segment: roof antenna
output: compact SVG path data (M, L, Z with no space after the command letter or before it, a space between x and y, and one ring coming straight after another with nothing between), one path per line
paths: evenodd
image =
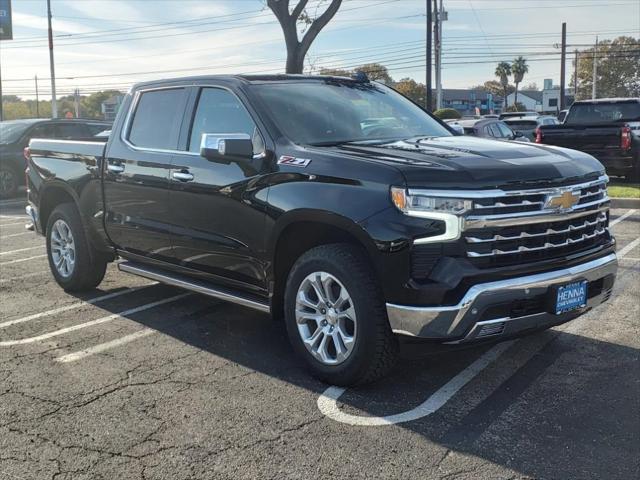
M352 76L352 77L356 82L363 83L369 83L370 81L366 73L362 71L356 71Z

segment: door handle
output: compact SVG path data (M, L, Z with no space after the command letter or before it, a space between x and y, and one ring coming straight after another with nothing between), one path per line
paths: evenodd
M188 172L180 171L175 171L171 174L173 179L178 180L184 182L193 181L194 179L194 175Z
M112 173L117 174L123 173L125 169L125 165L113 164L108 164L107 168L108 172Z

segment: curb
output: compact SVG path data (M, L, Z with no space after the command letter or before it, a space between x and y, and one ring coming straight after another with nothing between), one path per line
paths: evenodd
M611 198L611 208L630 209L640 209L640 198Z

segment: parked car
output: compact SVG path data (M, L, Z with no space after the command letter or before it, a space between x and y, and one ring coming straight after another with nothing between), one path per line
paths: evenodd
M49 265L56 282L67 291L93 290L103 279L107 263L121 257L120 270L235 303L282 318L298 358L320 379L338 385L368 382L383 376L394 364L400 340L464 344L509 338L570 321L609 299L616 272L615 241L609 229L607 181L602 164L587 154L532 144L518 144L454 135L438 120L390 88L365 79L313 76L208 76L140 83L126 96L108 140L101 143L33 139L28 150L28 211L39 233L45 235ZM364 130L363 119L391 117L395 119Z
M563 123L559 125L542 125L537 130L536 142L572 148L585 152L599 159L605 166L608 174L623 176L635 182L640 181L640 98L611 98L605 99L578 101L571 106Z
M454 119L448 119L450 120L445 120L445 124L446 122L450 128L460 135L464 135L465 134L464 129L460 124L460 120Z
M521 111L519 112L505 112L500 114L499 116L499 120L504 120L504 119L521 117L530 116L536 117L540 115L540 113L533 111Z
M14 197L19 186L24 184L24 178L25 160L22 152L32 138L83 139L92 136L110 127L109 123L91 120L45 119L25 119L0 122L0 198Z
M517 117L504 119L504 122L511 128L519 131L527 138L531 141L535 141L536 131L537 127L543 125L555 125L559 124L557 118L549 115L535 117L531 116Z
M463 129L465 135L469 135L486 138L502 140L511 140L523 142L529 142L530 140L517 130L513 130L504 122L494 119L485 119L481 120L465 120L458 122Z

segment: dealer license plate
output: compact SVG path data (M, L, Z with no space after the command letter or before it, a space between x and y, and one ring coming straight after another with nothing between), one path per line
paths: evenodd
M566 285L557 287L556 308L556 314L560 314L580 308L585 307L587 302L587 295L588 283L587 280L576 282Z

